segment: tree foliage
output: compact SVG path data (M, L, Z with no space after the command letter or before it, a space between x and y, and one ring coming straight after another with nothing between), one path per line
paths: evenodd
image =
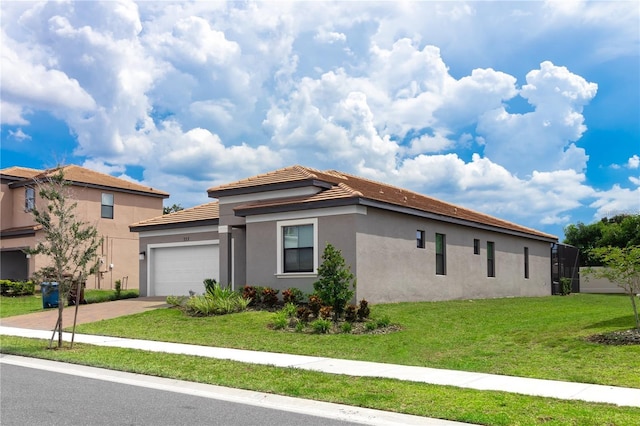
M35 273L35 278L41 282L45 281L58 283L58 318L52 339L58 331L58 347L62 347L62 323L64 304L75 287L76 295L80 295L80 287L89 275L97 272L98 268L97 251L102 242L102 238L98 237L97 228L78 219L75 212L78 203L71 201L70 192L70 183L64 179L63 168L59 168L55 175L42 179L36 179L35 184L38 188L38 194L45 206L39 206L37 202L32 211L34 221L42 227L44 238L36 243L35 248L25 249L26 253L33 255L43 255L48 257L50 263ZM75 323L73 332L75 336Z
M622 248L640 245L640 214L631 215L627 214L623 214L608 218L604 218L599 221L588 225L581 222L569 225L564 230L565 236L564 243L577 247L581 254L580 259L581 266L597 266L601 265L600 257L595 255L594 248L615 247Z
M616 247L604 247L592 249L591 254L602 262L603 268L589 268L584 272L588 277L601 278L607 279L621 287L630 298L634 314L636 328L640 330L640 320L637 307L636 300L637 295L640 294L640 245L622 248Z
M349 301L353 298L355 286L354 275L350 272L350 268L346 266L345 261L340 250L328 243L325 248L322 257L323 261L318 270L319 280L314 283L314 288L317 294L322 300L324 304L332 307L333 316L335 322L339 319Z
M167 206L163 207L163 215L172 213L184 210L184 208L179 204L174 204L171 206Z

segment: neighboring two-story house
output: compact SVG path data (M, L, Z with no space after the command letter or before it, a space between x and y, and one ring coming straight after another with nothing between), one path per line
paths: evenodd
M169 197L168 193L74 165L62 166L65 179L71 182L69 189L71 198L77 203L76 214L79 219L95 226L103 241L98 253L100 265L99 273L88 278L87 288L113 288L115 280L120 280L130 288L138 288L139 274L138 234L130 232L129 227L131 223L162 215L163 209L163 200ZM34 272L47 265L48 259L42 255L28 256L21 250L34 247L36 242L43 239L43 232L33 219L31 211L35 206L41 206L36 182L56 174L59 169L38 170L19 167L11 167L0 170L0 279L25 280L32 276Z

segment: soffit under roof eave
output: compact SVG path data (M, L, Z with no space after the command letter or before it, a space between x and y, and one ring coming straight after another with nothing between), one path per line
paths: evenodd
M77 186L95 189L115 191L120 192L153 197L158 198L169 198L171 194L165 193L156 193L148 191L139 190L115 187L112 186L95 184L70 180L67 181L73 186ZM34 183L33 179L25 179L18 182L14 182L8 185L12 189L25 186L33 185Z
M207 191L210 198L218 198L226 196L251 194L254 193L258 193L268 191L284 190L310 186L319 187L325 189L331 189L333 184L317 179L306 179L301 180L266 184L242 187Z
M382 209L411 215L463 226L469 227L516 236L531 239L552 243L558 241L558 238L554 236L546 236L529 233L522 231L509 229L493 225L485 224L464 219L441 215L411 208L376 201L363 198L361 204L368 207L373 207Z
M129 228L131 232L140 232L158 230L188 228L206 226L212 226L219 225L219 219L206 219L204 220L193 221L185 222L165 223L144 225L140 225L134 226L130 225Z

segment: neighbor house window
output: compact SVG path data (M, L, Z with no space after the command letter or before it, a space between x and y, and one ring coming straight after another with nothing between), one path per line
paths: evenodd
M487 276L490 277L495 277L495 251L494 242L487 241Z
M102 193L101 202L101 218L114 219L114 198L113 194L106 193Z
M31 187L26 187L25 190L25 211L29 212L33 210L35 207L35 189Z
M277 274L314 273L317 269L317 219L305 219L301 220L281 221L277 223L278 231L278 259Z
M528 279L529 277L529 251L528 247L524 247L524 275L525 279Z
M446 238L444 234L436 233L436 275L446 275Z
M423 230L417 230L416 233L417 248L421 248L424 249L425 247L425 231Z
M474 255L479 255L480 253L480 240L478 239L474 239L473 242Z

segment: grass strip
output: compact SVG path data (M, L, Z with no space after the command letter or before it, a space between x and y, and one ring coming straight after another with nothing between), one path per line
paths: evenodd
M578 295L563 297L523 298L388 304L372 306L372 317L388 316L392 322L402 324L402 331L381 335L353 335L349 334L315 335L270 330L268 326L275 314L267 312L253 311L221 316L192 318L175 309L160 309L125 317L80 325L76 331L83 333L202 345L420 366L536 378L640 388L640 374L629 374L638 371L640 346L610 346L587 341L586 337L593 334L628 328L634 324L627 296L619 295Z
M306 371L289 368L280 368L191 356L157 353L137 350L77 344L73 349L47 350L47 341L6 336L2 336L0 347L2 353L46 359L156 376L330 402L416 415L486 425L625 425L636 424L640 418L640 408L626 407L578 401L568 401L491 391L481 391L385 379L353 377Z

